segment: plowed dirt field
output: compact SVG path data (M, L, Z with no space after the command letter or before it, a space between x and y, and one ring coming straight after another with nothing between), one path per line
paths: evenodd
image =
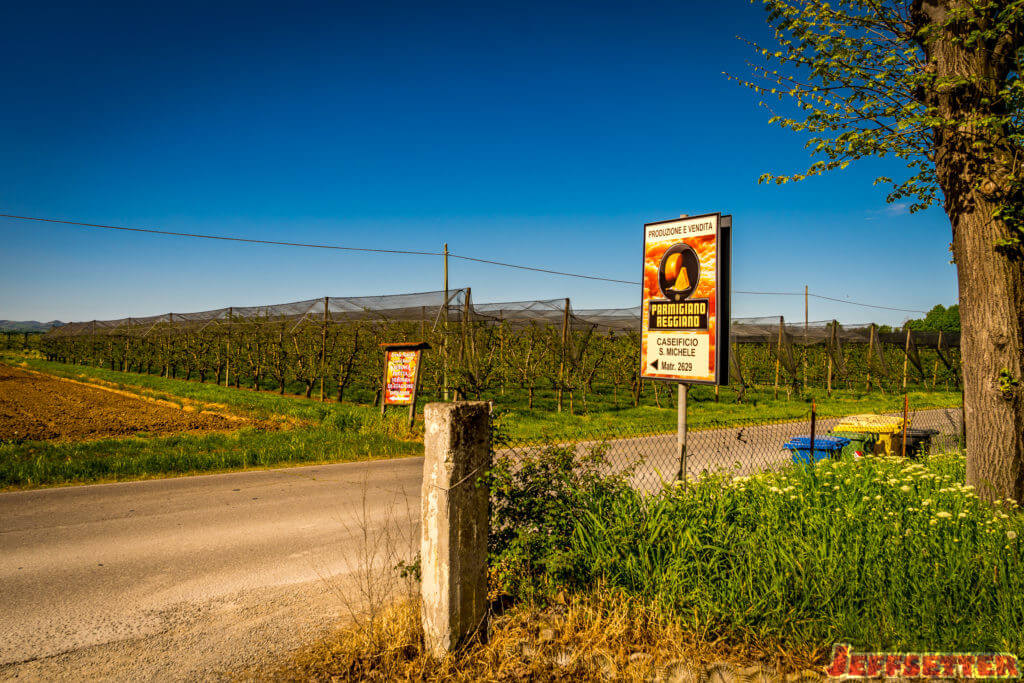
M0 364L0 444L30 440L60 440L74 441L126 436L142 433L154 435L225 430L241 427L242 422L214 414L190 411L55 377Z

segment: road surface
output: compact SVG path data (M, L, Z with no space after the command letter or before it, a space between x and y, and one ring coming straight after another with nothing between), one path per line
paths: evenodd
M374 547L393 546L400 557L370 557L370 564L393 566L417 541L422 458L403 459L62 488L0 494L0 679L55 680L109 679L126 680L194 680L228 670L244 670L325 630L366 601L357 567L366 563L364 531Z
M220 672L245 671L326 631L387 587L367 588L366 576L395 576L391 569L398 560L411 557L417 546L422 458L399 459L62 488L0 494L0 680L171 680L215 678ZM789 460L779 445L793 435L808 432L807 422L691 433L690 474L705 468L736 468L745 473ZM646 489L655 486L660 474L671 479L676 464L674 435L618 440L610 444L610 456L619 464L646 459L635 480ZM940 427L954 422L945 411L919 412L914 425Z

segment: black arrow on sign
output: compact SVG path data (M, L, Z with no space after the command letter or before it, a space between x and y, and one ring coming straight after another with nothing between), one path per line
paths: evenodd
M660 359L656 359L651 363L651 367L656 370L658 369L658 366Z

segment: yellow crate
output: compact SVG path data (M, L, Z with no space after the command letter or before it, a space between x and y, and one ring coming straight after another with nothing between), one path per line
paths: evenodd
M845 417L832 430L836 432L856 432L878 434L874 452L878 455L893 455L897 452L895 435L903 431L903 417L868 414L864 414Z

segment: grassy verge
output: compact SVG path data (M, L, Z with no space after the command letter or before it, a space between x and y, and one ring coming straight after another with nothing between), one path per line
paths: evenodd
M341 462L419 454L422 448L418 435L408 429L402 416L396 413L383 418L372 407L319 402L197 383L49 362L36 359L21 359L24 367L82 381L99 380L120 389L179 403L184 400L225 407L237 414L262 420L284 416L290 427L267 429L244 427L233 432L159 437L139 436L83 442L28 442L0 445L0 488L27 488L65 484L125 480L198 473L325 462Z
M398 602L372 623L347 626L300 650L278 666L252 677L272 680L301 681L374 680L431 681L573 681L616 680L624 681L775 680L774 674L799 671L808 663L783 655L774 666L752 668L744 665L765 655L747 648L709 642L684 629L678 620L654 604L631 597L620 591L594 591L546 608L523 604L490 619L488 643L471 645L458 655L437 660L424 651L419 608L415 601ZM800 681L818 680L824 677L808 672Z
M676 617L686 630L709 640L743 643L763 651L783 650L799 658L823 663L835 642L851 643L859 649L897 651L1007 652L1024 656L1024 516L1012 502L997 508L982 502L964 482L964 457L955 454L934 456L923 464L894 458L825 462L815 467L798 466L745 479L704 478L684 489L673 487L654 495L642 495L620 482L565 466L499 465L495 479L497 499L492 527L498 529L491 566L498 584L513 597L540 603L563 590L587 593L600 586L619 590ZM544 504L525 509L516 502L524 491L549 492Z

